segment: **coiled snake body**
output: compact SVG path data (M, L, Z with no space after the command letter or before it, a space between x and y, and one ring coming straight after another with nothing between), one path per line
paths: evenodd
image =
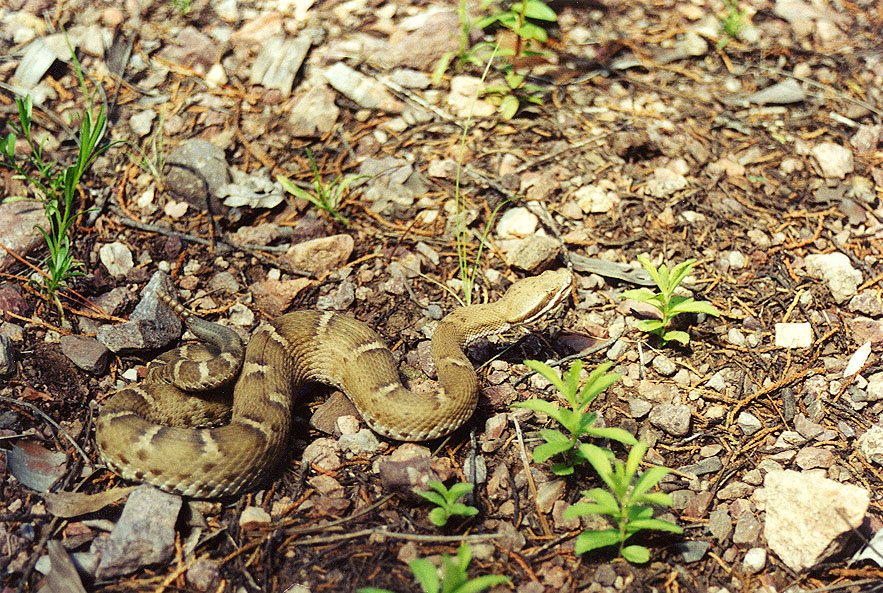
M401 385L395 360L378 335L365 324L345 314L313 311L289 313L259 327L245 349L237 334L226 327L187 314L179 304L174 307L191 331L210 345L185 346L162 355L150 365L146 380L115 393L104 405L96 422L96 440L102 458L112 470L127 479L147 482L165 490L196 497L232 496L261 484L279 460L288 441L294 393L308 381L331 385L346 393L369 426L379 434L402 441L431 440L456 430L472 415L477 402L478 378L463 349L469 341L535 321L557 307L569 293L573 276L564 269L517 281L497 302L458 308L440 321L431 341L431 353L437 367L438 389L429 393L415 393ZM229 398L223 398L224 387L234 381L231 415ZM193 428L215 423L230 414L229 423L215 428Z

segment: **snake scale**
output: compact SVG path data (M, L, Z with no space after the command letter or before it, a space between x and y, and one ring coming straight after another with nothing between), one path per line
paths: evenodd
M478 377L463 349L472 340L536 321L561 305L571 290L572 276L568 270L553 270L518 281L496 302L459 307L441 320L431 339L431 355L437 367L438 387L430 393L416 393L402 386L394 357L374 330L347 314L300 310L261 324L245 348L235 331L189 314L171 298L164 298L183 319L190 331L206 344L186 345L162 355L149 365L146 379L112 395L103 406L96 422L96 440L101 457L114 472L127 479L146 482L173 493L202 498L233 496L263 483L281 457L289 439L292 403L300 386L317 381L344 391L370 428L383 436L402 441L432 440L454 431L472 415L477 403ZM229 416L227 424L206 428L223 420Z

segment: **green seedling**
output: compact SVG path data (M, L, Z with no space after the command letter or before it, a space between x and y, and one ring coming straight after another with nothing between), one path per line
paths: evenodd
M730 40L735 40L739 38L748 23L746 11L740 8L737 0L724 0L727 7L727 14L720 18L720 22L721 30L725 36L721 38L717 45L718 49L722 49L728 44Z
M182 15L187 15L191 11L192 5L192 0L170 0L175 9Z
M458 14L460 25L459 50L444 53L435 66L431 80L433 84L438 84L452 64L459 70L469 65L481 67L485 64L485 58L495 51L492 43L485 41L480 41L473 45L471 41L470 36L473 26L473 22L468 12L466 0L460 0L458 7Z
M409 566L423 593L478 593L496 585L505 584L511 581L510 577L499 575L487 575L470 579L467 572L472 556L471 548L468 543L464 543L458 548L456 557L452 558L443 554L441 566L441 577L438 568L425 558L419 558L409 562ZM367 587L358 589L356 593L396 593L382 588Z
M455 483L449 489L441 482L434 480L427 483L431 490L416 493L437 506L429 514L429 519L436 527L444 527L452 516L472 517L478 514L478 508L463 503L459 500L473 491L474 483Z
M580 441L584 436L612 440L628 445L633 445L638 442L631 434L620 428L595 427L596 413L587 411L588 406L602 392L621 378L620 374L607 372L613 363L604 363L593 370L580 389L579 381L583 361L576 360L563 377L553 368L539 361L527 360L525 364L548 380L557 388L569 405L570 409L560 407L556 404L542 399L533 399L513 404L512 408L525 408L544 413L558 422L568 433L553 429L545 429L539 432L546 442L534 448L533 456L535 463L542 463L557 455L562 456L563 460L553 464L551 468L555 475L571 475L576 465L584 461Z
M284 190L298 198L304 199L319 209L324 211L333 219L345 225L350 223L339 211L346 194L347 190L352 183L366 177L362 175L339 175L329 182L324 181L319 171L311 151L307 149L306 151L314 178L312 186L312 193L298 186L286 177L281 175L277 176L277 180Z
M497 24L513 31L520 42L533 40L544 43L548 38L548 33L544 27L533 22L533 20L549 23L557 21L557 15L553 9L540 0L526 0L511 3L508 7L479 20L474 24L481 30ZM484 2L482 8L486 8L491 2ZM519 46L514 55L521 55Z
M609 546L618 546L619 555L633 563L646 563L649 559L649 549L640 545L625 545L627 540L641 531L652 530L681 534L683 530L678 526L668 521L653 518L653 505L667 507L672 505L671 495L661 492L649 492L671 469L655 466L637 476L638 467L647 449L647 445L641 442L632 446L626 462L611 458L610 452L591 444L580 444L581 455L590 463L608 489L596 488L584 491L583 496L592 501L575 503L564 512L565 519L594 515L603 515L611 518L615 527L603 530L587 530L578 535L575 541L575 553L581 554Z
M524 75L518 74L509 66L504 69L504 84L488 85L482 90L482 94L490 102L497 105L500 116L506 120L512 119L524 105L529 104L542 105L545 89L538 85L526 82Z
M642 288L625 291L620 297L626 299L632 299L652 305L661 313L661 319L640 320L637 324L638 329L656 336L665 344L673 340L685 346L689 343L690 337L686 331L670 329L672 321L676 316L686 313L702 313L716 317L720 316L720 311L707 301L697 301L690 297L673 295L675 290L694 267L696 260L691 259L676 265L670 270L665 263L656 268L645 255L639 255L637 259L653 280L660 292L654 292L647 288Z
M101 145L106 129L106 114L102 104L94 116L91 107L84 110L80 122L78 139L79 143L76 159L72 164L65 166L48 158L44 151L44 143L35 139L33 132L32 101L30 96L16 99L18 123L9 122L10 131L5 138L0 138L0 165L13 171L16 176L26 181L43 207L49 223L47 227L37 226L50 253L43 262L44 271L39 280L48 301L54 304L63 318L63 308L58 296L58 290L67 285L68 281L84 274L81 270L82 264L73 258L75 222L89 210L77 208L80 182L95 160L114 144ZM25 155L16 155L16 145L18 138L22 138L30 149Z

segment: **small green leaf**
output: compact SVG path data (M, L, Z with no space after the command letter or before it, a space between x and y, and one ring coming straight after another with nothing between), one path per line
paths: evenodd
M499 107L500 116L506 120L511 120L516 114L520 105L518 98L512 94L504 96Z
M649 551L646 547L637 545L630 545L622 548L621 553L623 558L632 563L637 564L643 564L649 561L650 556Z
M661 320L653 319L648 320L641 320L636 323L636 327L641 331L648 333L654 333L664 328L664 324Z
M444 506L447 501L445 497L440 493L428 491L422 492L417 492L418 495L436 505L440 506Z
M535 399L531 399L523 402L516 402L510 406L514 408L523 408L532 410L543 413L561 423L562 414L561 416L562 409L555 403L549 402L545 400Z
M690 340L688 332L677 330L672 330L663 333L662 337L663 341L667 342L671 341L675 341L685 346L689 343Z
M634 499L636 503L643 503L665 507L670 507L673 503L671 495L663 492L649 492L641 495L641 496Z
M630 531L635 532L646 529L651 530L661 531L679 534L683 533L683 529L677 525L661 519L649 518L630 521L628 525Z
M519 27L517 24L512 28L515 33L523 39L531 40L535 40L542 43L546 42L548 38L548 34L544 28L529 21L524 21Z
M434 85L438 85L444 76L449 67L451 62L456 55L456 52L450 51L444 53L438 61L433 71L431 78L431 83Z
M590 436L598 438L604 438L616 441L626 445L633 445L637 443L637 439L630 433L623 429L615 427L611 427L607 428L590 428L584 433Z
M438 527L442 527L446 525L449 519L449 515L445 508L436 508L429 512L428 518L432 524Z
M558 371L552 367L538 360L525 360L524 363L527 367L536 372L545 378L564 394L566 390L566 386Z
M527 0L524 15L529 18L552 22L557 21L557 15L553 9L540 0ZM519 13L521 9L521 3L512 4L512 10Z
M506 584L512 581L509 577L500 575L484 575L470 580L464 583L454 591L457 593L478 593L496 585Z
M474 516L478 514L479 510L475 507L458 502L453 504L449 510L449 514L459 516L466 517L470 517Z
M418 558L409 562L409 566L416 579L425 593L439 593L440 585L438 574L435 566L428 559Z
M720 311L713 305L706 301L696 301L689 297L674 296L670 302L669 313L670 318L683 313L702 313L717 317L720 317Z
M566 476L574 474L574 468L573 463L561 462L559 463L553 463L550 468L553 474L559 476Z
M642 302L647 302L654 297L656 293L647 288L639 288L637 289L632 289L622 292L618 297L622 299L630 299Z
M647 444L640 441L633 446L632 446L629 452L625 468L625 474L629 483L631 483L633 477L636 473L639 466L648 448Z
M608 529L601 531L585 531L578 536L575 541L574 549L577 554L583 554L590 551L601 548L619 544L620 542L620 535L617 529Z
M650 468L640 476L634 486L632 496L635 497L639 497L643 495L657 484L665 475L669 474L671 470L669 468L658 466Z
M448 491L448 500L456 500L460 498L473 491L474 487L473 483L466 482L464 483L456 483L452 485Z
M572 444L569 442L544 443L534 448L533 457L535 463L542 463L554 456L563 453L572 449Z

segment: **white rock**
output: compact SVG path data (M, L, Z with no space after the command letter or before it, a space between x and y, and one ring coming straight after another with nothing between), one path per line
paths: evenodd
M764 533L770 549L792 570L799 572L822 561L838 548L837 544L840 536L848 536L862 524L870 502L869 492L853 485L839 483L821 476L815 472L786 471L770 471L765 478L766 515Z
M597 185L587 185L579 188L574 194L577 204L584 213L605 213L610 211L617 206L620 201L619 197L615 192L607 190Z
M131 252L127 246L120 242L115 241L101 246L99 250L99 259L113 277L124 277L134 266L133 257Z
M682 189L686 188L688 183L683 174L670 168L660 167L654 170L653 176L649 178L644 187L644 192L648 195L655 197L666 197Z
M164 213L171 218L176 220L182 218L186 213L189 207L189 203L185 201L177 202L173 200L169 200L163 208Z
M857 288L863 279L861 272L853 268L849 259L845 254L838 252L824 254L810 254L805 257L805 264L807 272L810 276L825 280L836 302L842 303L857 293Z
M263 508L256 506L247 506L242 512L239 519L239 526L245 530L253 529L260 526L269 524L272 520L271 516Z
M813 338L811 324L803 322L804 323L775 323L775 345L778 347L791 349L811 347Z
M742 411L738 416L736 421L738 426L746 436L752 435L762 428L762 423L757 417L750 413Z
M137 136L142 137L146 136L151 132L152 123L157 116L156 112L150 109L139 112L131 116L129 120L130 126L132 130Z
M742 564L745 571L750 574L755 574L760 572L766 564L767 556L765 548L750 548L746 553Z
M478 98L479 93L484 85L480 78L460 75L451 78L450 90L447 100L447 104L455 115L459 117L488 117L494 114L498 108L488 102Z
M870 341L866 341L851 357L846 367L843 372L843 377L849 377L859 372L866 362L871 353L872 349Z
M854 163L852 151L838 144L829 142L825 142L815 146L812 150L812 154L816 159L825 178L843 178L854 170Z
M874 424L858 438L858 446L859 450L865 458L879 465L883 465L883 425L879 424Z
M501 216L496 228L496 231L500 239L511 239L524 238L535 233L539 222L538 217L523 207L516 207L508 210Z
M361 106L370 109L379 109L388 113L401 113L404 105L397 99L380 83L375 80L364 75L342 62L338 62L325 70L324 74L330 86Z

